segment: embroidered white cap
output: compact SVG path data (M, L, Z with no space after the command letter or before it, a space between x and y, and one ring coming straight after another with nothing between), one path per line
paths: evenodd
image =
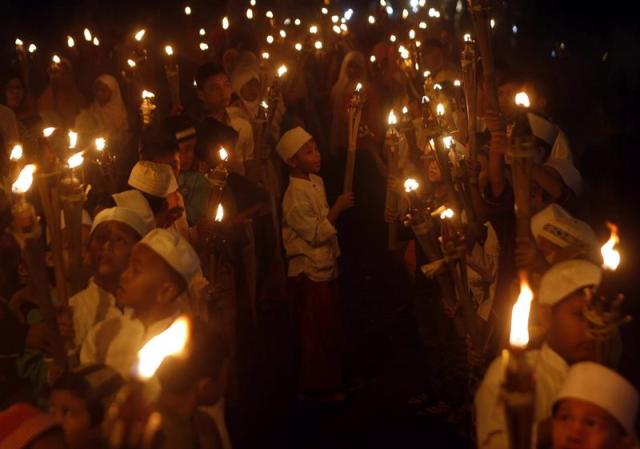
M578 246L583 249L591 249L599 244L594 231L586 222L576 219L560 206L554 203L548 206L531 218L531 232L535 239L542 237L561 248L572 246Z
M91 235L100 224L110 221L115 221L126 224L139 234L140 237L144 237L154 226L149 226L149 223L144 220L141 215L134 210L123 207L114 207L112 208L104 209L96 215L91 230Z
M113 194L112 196L117 206L133 210L138 213L144 221L149 230L156 227L156 223L154 214L147 200L140 191L133 189Z
M547 161L544 165L554 170L560 176L567 187L573 191L576 196L582 195L582 177L580 173L576 168L571 161L564 159L558 159L552 158L547 160Z
M598 406L614 418L623 428L630 437L636 438L634 425L638 410L638 391L622 376L606 367L592 362L582 362L573 365L568 372L563 386L555 401L555 406L564 399L578 399Z
M280 156L285 161L291 159L304 144L313 139L313 137L305 130L301 127L296 127L286 132L281 138L276 146L276 150Z
M198 272L200 265L198 256L192 246L181 236L178 233L164 229L156 228L150 232L139 242L146 245L162 258L171 267L180 275L184 278L188 285L194 275Z
M538 296L540 304L555 305L572 293L583 288L596 287L600 284L602 277L602 273L601 268L590 262L583 260L574 259L558 263L550 268L542 277L539 286Z
M166 164L149 161L139 161L133 166L128 182L129 185L143 192L157 197L166 198L168 194L178 190L178 185L175 176L170 166Z

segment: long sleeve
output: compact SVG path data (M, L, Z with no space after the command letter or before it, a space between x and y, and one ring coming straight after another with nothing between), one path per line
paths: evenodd
M477 440L479 449L509 449L509 444L506 430L505 413L504 408L500 401L500 386L502 382L502 361L498 358L490 365L480 386L476 393L475 400Z
M316 247L326 243L329 239L338 233L327 217L318 216L314 211L310 203L306 202L297 202L286 212L286 222L295 232L311 246Z

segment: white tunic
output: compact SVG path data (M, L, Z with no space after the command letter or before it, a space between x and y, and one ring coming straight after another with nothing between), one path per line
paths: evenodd
M76 347L80 347L91 328L97 324L107 319L120 317L122 313L115 305L115 297L110 293L100 287L95 283L93 278L91 278L87 287L70 298L68 303L71 307L75 338L74 341Z
M329 281L337 277L337 258L340 253L337 237L337 231L327 217L329 210L323 180L318 176L310 174L309 180L291 177L289 185L283 197L283 208L282 235L288 261L288 277L295 277L304 272L314 282Z
M508 449L509 446L504 407L500 400L500 391L504 378L504 368L501 358L497 358L490 366L476 394L475 402L478 449ZM533 429L533 438L536 439L537 425L551 416L553 402L564 382L569 367L566 362L545 343L540 350L527 351L526 356L528 363L534 367L534 375L536 392L535 405L535 421Z

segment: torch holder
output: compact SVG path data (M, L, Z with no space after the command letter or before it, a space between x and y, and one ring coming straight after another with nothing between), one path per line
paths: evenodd
M388 176L399 177L399 150L400 138L395 128L391 128L387 136L387 148ZM398 198L396 193L387 186L385 201L385 216L396 216L398 211ZM398 244L397 227L395 221L388 224L388 249L391 251L396 251Z
M512 136L511 150L510 154L511 158L511 168L515 203L516 225L516 243L529 240L531 235L530 226L531 211L530 208L530 183L533 165L535 150L535 138L531 135L524 136Z
M69 297L78 292L83 288L82 270L82 210L85 198L82 182L72 174L64 178L60 182L60 199L65 220L65 227L64 231L68 244L68 268L66 269L70 287L69 292ZM52 239L57 237L52 235Z
M174 107L181 106L180 93L180 86L179 65L175 63L164 65L165 73L169 89L172 104Z
M506 359L505 377L501 392L501 397L505 408L506 420L511 449L531 449L535 407L535 386L532 368L528 364L526 360L525 351L520 349L512 349L503 351L503 359Z
M353 181L355 166L356 151L363 105L364 101L360 92L355 92L350 100L347 111L348 113L348 145L343 188L343 193L350 193L353 189Z
M156 108L156 106L151 98L144 98L140 107L141 116L142 118L143 126L147 127L152 123L153 117L153 113Z
M461 62L463 78L463 86L466 103L467 121L467 125L469 156L472 161L476 162L477 144L477 138L476 134L477 126L477 81L476 56L474 42L466 42L462 53Z

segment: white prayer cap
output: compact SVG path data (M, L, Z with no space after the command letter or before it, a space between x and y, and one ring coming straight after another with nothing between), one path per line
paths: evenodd
M170 166L166 164L149 161L139 161L133 166L128 182L129 185L143 192L157 197L166 198L168 194L178 190L178 185L175 176Z
M278 153L285 162L292 158L302 146L313 138L308 132L301 127L296 127L286 132L281 138L276 147Z
M91 235L97 227L101 224L108 221L116 221L126 224L138 233L140 237L144 236L153 228L134 210L123 207L114 207L112 208L104 209L96 215L91 231Z
M170 231L165 229L157 228L147 234L140 242L146 245L157 254L171 267L180 275L184 278L187 284L189 283L200 267L198 256L192 246L181 236L176 232Z
M555 402L557 405L561 400L572 398L591 403L601 408L619 422L629 436L635 438L634 424L638 410L638 392L629 382L617 373L604 366L591 362L582 362L573 365L568 372L566 379Z
M580 289L590 287L596 287L600 284L602 277L602 271L598 266L590 262L583 260L574 259L558 263L550 268L543 276L540 282L538 295L540 303L553 306L561 301L572 293Z
M598 241L594 231L586 222L573 218L567 211L557 204L553 203L535 215L531 219L531 231L534 238L543 237L561 248L565 248L571 246L577 246L584 249L588 249L598 246Z
M548 159L544 165L556 171L562 179L566 186L572 190L577 197L582 193L582 178L580 172L575 167L571 161L564 159Z
M133 189L113 194L112 196L117 206L133 210L143 219L147 228L151 229L156 226L155 217L153 212L147 200L141 192Z
M559 132L559 126L536 114L529 112L527 114L529 125L534 136L544 141L551 147L553 147Z

